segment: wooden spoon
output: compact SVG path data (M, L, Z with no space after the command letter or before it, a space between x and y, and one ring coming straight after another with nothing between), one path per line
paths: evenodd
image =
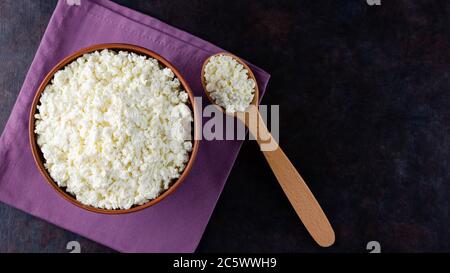
M249 107L244 112L226 113L234 116L243 122L258 142L265 157L282 188L304 225L313 238L320 246L325 247L331 246L335 240L335 234L327 218L319 204L310 190L300 175L269 132L258 110L259 100L259 91L256 84L254 97ZM211 56L203 63L201 74L201 81L205 92L211 103L215 105L225 112L223 108L215 103L206 89L206 81L204 76L205 68L211 57L218 55L227 55L233 58L247 69L250 78L257 82L254 75L249 67L238 57L229 53L222 52ZM271 149L263 148L265 144L267 146L272 146Z

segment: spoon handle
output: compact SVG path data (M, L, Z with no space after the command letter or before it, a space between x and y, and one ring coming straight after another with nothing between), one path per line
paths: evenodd
M246 124L250 131L257 140L266 159L287 197L306 228L315 241L322 247L327 247L332 245L335 240L335 234L325 214L317 201L305 182L270 133L267 128L259 112L255 111L254 116L258 122L249 122L252 118L250 112L250 118L244 119ZM272 143L270 146L268 143Z

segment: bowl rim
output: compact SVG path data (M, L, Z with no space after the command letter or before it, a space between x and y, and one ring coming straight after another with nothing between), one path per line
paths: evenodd
M34 160L41 174L52 188L63 198L76 206L91 212L106 214L125 214L139 211L152 206L158 203L174 192L189 174L196 158L199 146L199 121L198 110L194 99L194 95L188 83L178 70L168 61L163 57L155 52L140 46L123 43L106 43L102 44L97 44L77 50L63 59L49 71L39 86L32 102L29 115L29 136L30 144ZM73 196L57 185L57 184L51 177L43 164L43 156L41 151L37 144L36 137L34 132L35 126L35 115L37 111L37 105L45 88L53 78L54 74L78 58L88 53L104 49L117 50L122 50L135 53L156 59L158 62L171 69L180 82L184 89L187 93L189 98L191 110L193 111L193 125L194 131L193 146L188 163L178 179L173 182L170 187L157 197L141 205L137 205L127 209L103 209L83 204Z

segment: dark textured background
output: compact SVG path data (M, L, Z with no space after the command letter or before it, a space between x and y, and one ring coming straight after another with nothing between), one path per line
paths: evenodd
M198 249L199 252L351 252L366 252L367 241L378 240L384 252L450 251L450 177L448 169L450 162L450 77L450 5L449 1L381 0L381 6L368 6L365 0L324 1L177 1L116 1L124 5L148 14L214 43L267 70L272 76L263 104L280 104L280 142L286 153L298 168L322 205L336 231L336 244L328 249L320 249L307 234L264 160L255 143L245 142ZM2 0L0 4L0 129L4 127L55 5L56 1ZM0 203L0 252L66 252L65 246L69 240L79 240L83 252L107 252L112 250Z

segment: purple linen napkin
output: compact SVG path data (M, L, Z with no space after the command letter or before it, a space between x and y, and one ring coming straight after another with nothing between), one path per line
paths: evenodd
M105 0L80 0L80 5L68 5L68 1L60 0L52 16L9 119L0 140L0 201L66 229L122 252L192 252L196 249L241 146L242 141L201 141L197 159L188 177L172 195L156 205L136 213L121 215L105 215L88 212L73 205L61 198L44 180L34 163L29 145L28 131L28 117L33 97L40 83L53 66L66 56L81 48L100 43L124 43L135 44L157 52L175 65L188 82L196 96L203 96L200 79L201 64L207 57L221 49L207 42L153 18ZM268 74L255 66L251 67L258 81L260 92L264 93L269 78ZM208 101L204 98L203 105Z

